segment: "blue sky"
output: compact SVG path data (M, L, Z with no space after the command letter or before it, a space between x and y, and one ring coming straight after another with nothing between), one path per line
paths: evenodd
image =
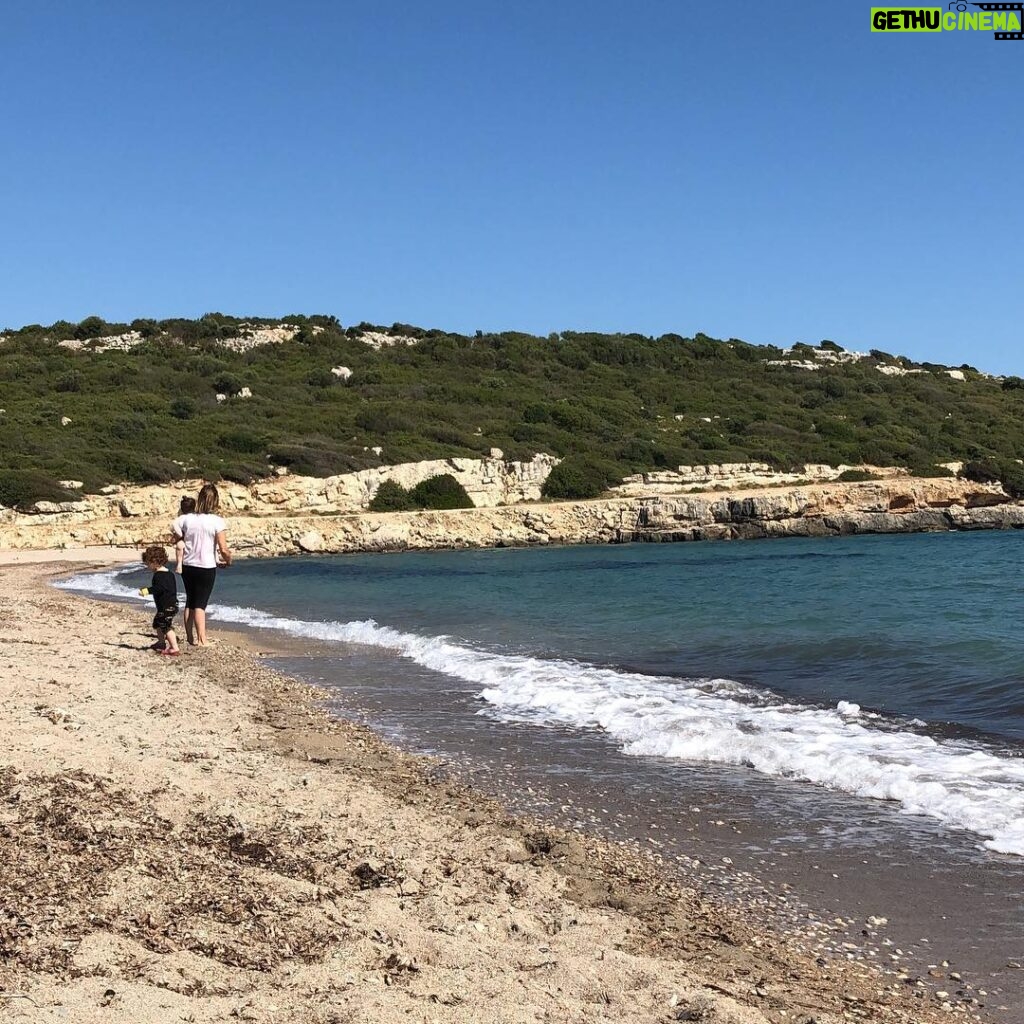
M112 320L223 312L240 314L335 313L343 323L400 321L464 331L585 329L708 334L783 345L823 339L1002 372L1024 372L1021 318L1024 45L970 33L886 36L869 32L869 3L808 0L690 4L674 2L347 2L40 3L3 6L4 88L0 94L0 326L100 315Z

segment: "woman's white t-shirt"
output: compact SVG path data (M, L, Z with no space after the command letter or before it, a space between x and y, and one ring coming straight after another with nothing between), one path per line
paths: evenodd
M172 524L173 533L184 540L185 546L183 560L183 565L205 568L216 568L216 534L226 529L225 519L217 515L206 513L192 513L177 517Z

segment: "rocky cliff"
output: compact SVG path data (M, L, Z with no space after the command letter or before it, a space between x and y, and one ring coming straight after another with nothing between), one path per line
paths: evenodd
M260 556L315 552L393 551L415 549L652 541L707 540L1024 527L1024 504L1011 501L998 485L981 485L953 479L924 480L900 477L866 483L813 485L783 490L665 497L625 498L563 503L529 503L443 512L318 514L309 510L273 515L229 512L231 543L240 554ZM171 510L157 514L78 518L71 512L12 517L0 524L0 548L52 548L97 545L140 545L167 536Z
M848 465L805 464L799 471L787 472L762 462L748 462L685 466L680 466L673 470L662 470L627 476L621 484L611 489L613 494L625 496L669 495L702 490L732 490L755 487L833 482L848 470L862 471L880 479L911 475L907 469L862 464L854 466ZM948 464L958 470L960 463Z
M493 448L488 458L453 458L383 466L324 478L284 474L246 484L218 483L225 515L272 516L303 514L340 514L366 510L382 482L389 479L408 489L431 477L450 474L462 484L477 508L539 500L544 482L559 458L540 453L528 461L506 461L501 451ZM24 515L0 508L0 523L33 522L43 516L68 525L107 519L147 517L175 518L182 494L196 494L203 481L185 480L171 484L110 486L79 501L37 503L33 511ZM68 487L78 487L78 481L64 481Z

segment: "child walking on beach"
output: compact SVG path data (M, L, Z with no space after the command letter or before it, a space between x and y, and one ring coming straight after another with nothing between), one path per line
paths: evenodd
M184 540L179 538L175 545L175 571L178 575L182 574L183 563L185 548L185 544ZM187 496L183 496L180 503L179 510L179 518L189 515L194 513L196 508L196 499Z
M157 631L158 639L155 649L159 654L167 656L180 656L180 651L176 635L173 628L173 620L178 611L176 577L167 567L167 553L163 545L152 545L143 550L142 561L153 574L151 585L147 592L152 595L156 609L156 614L153 620L153 628Z

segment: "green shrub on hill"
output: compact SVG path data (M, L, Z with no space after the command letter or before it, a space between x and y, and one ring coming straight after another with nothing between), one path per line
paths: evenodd
M76 500L80 495L61 487L59 483L43 473L32 470L0 470L0 506L22 510L29 508L39 501L46 501L58 503Z
M1014 499L1024 498L1024 466L1014 460L1001 460L1000 465L1000 481L1005 491Z
M882 376L875 360L897 364L899 357L875 351L875 358L832 365L816 372L765 364L783 353L741 341L564 331L545 338L514 332L462 335L408 325L343 327L331 316L292 317L299 339L240 352L223 348L222 340L280 320L209 313L196 320L135 320L130 326L146 339L129 351L68 350L59 340L124 333L128 325L90 321L28 326L6 334L0 352L0 471L36 469L52 480L77 478L93 488L125 479L172 479L187 469L235 467L243 474L283 464L296 473L325 476L381 464L432 458L476 457L494 446L519 459L543 450L566 461L551 483L552 494L593 493L627 474L690 464L759 460L784 468L805 463L903 465L919 470L945 461L1013 460L1024 454L1024 386L971 373L966 381L954 381L939 370L902 377ZM373 350L359 338L365 330L391 331L417 341ZM257 396L253 401L216 402L215 394L237 395L245 385ZM341 364L354 371L346 387L338 387L330 369ZM838 351L834 341L812 350Z
M1014 459L996 458L970 461L962 467L961 477L979 483L999 483L1009 496L1015 499L1024 498L1024 465Z
M408 490L392 480L384 480L368 505L371 512L394 512L411 511L417 507L410 495Z
M474 504L462 484L452 474L444 474L429 478L414 486L409 492L409 496L416 507L436 510L473 508Z
M862 482L873 481L879 479L876 475L866 471L853 469L849 469L844 471L836 478L838 482Z
M621 480L622 474L615 465L603 460L582 456L570 456L554 467L544 483L542 491L543 496L555 500L568 500L597 498L610 487Z
M921 478L950 478L955 476L952 470L947 467L948 466L923 463L910 463L907 467L913 476Z
M961 471L961 476L965 479L978 483L996 483L1000 481L1000 468L995 460L976 460L965 463Z
M419 510L437 510L473 508L474 504L462 485L450 474L443 474L426 479L408 490L393 480L383 481L370 503L369 507L372 512L395 512Z

